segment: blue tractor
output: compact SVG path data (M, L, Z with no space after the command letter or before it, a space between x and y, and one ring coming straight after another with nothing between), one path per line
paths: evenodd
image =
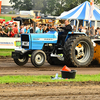
M39 67L43 65L45 61L46 60L47 60L49 64L54 65L63 65L79 67L88 66L91 62L93 58L94 50L93 45L90 39L90 38L87 37L85 33L79 32L68 32L68 36L67 34L64 45L58 44L58 36L61 35L61 32L57 32L57 31L52 30L47 33L37 34L34 33L30 34L21 34L21 50L16 50L16 48L14 52L12 52L12 57L17 65L22 66L28 62L29 57L31 57L31 62L35 67Z

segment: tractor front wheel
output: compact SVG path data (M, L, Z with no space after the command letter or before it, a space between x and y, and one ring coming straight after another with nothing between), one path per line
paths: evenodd
M29 57L28 55L25 55L20 58L14 58L14 62L18 65L21 66L25 65L28 61Z
M39 67L43 65L46 59L46 57L45 53L41 50L37 50L33 52L31 56L31 60L32 64L36 67Z

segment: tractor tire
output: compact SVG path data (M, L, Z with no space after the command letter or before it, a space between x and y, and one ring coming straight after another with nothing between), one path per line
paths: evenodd
M17 65L21 66L25 65L28 61L29 57L28 55L24 55L22 58L16 59L14 57L14 61Z
M64 58L67 66L71 66L72 68L72 66L79 67L85 67L89 65L93 59L94 51L93 45L90 39L90 38L87 37L83 35L81 35L77 36L69 37L69 38L66 42L64 46L63 53L64 51Z
M65 62L62 60L60 60L56 57L52 57L49 55L47 55L47 60L50 65L65 65Z
M43 65L46 59L46 57L45 53L41 50L37 50L33 52L31 56L31 62L35 67L39 67Z

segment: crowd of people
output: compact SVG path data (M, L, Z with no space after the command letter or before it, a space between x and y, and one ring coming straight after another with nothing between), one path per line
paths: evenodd
M78 28L79 33L80 32L83 32L87 34L89 36L93 36L100 35L100 28L98 26L95 30L94 26L93 26L86 28L86 26L79 25L81 26ZM76 26L73 26L73 32L76 31Z
M14 37L14 35L18 33L18 30L17 25L11 24L5 25L7 24L0 24L0 37Z
M34 28L33 24L29 25L26 25L22 24L19 29L16 22L15 24L13 23L11 24L10 22L7 26L7 24L0 24L0 37L20 37L20 35L26 33L24 34L33 33L46 33L51 29L53 29L57 31L58 26L59 27L63 27L62 26L61 24L56 27L50 24L41 24L37 23L35 29ZM94 29L94 26L86 28L85 26L80 25L77 31L86 33L89 37L90 36L100 35L100 29L98 26L97 29ZM73 26L72 31L75 32L76 32L76 26Z
M21 35L19 34L26 33L33 33L33 26L31 25L21 25L19 29L17 23L13 24L15 23L10 23L8 24L0 24L0 37L18 37Z
M33 33L46 33L54 26L47 24L49 25L41 24L37 23L35 29L34 28L33 24L29 25L26 25L22 24L18 29L17 22L16 24L12 23L13 24L9 23L11 24L6 25L8 24L0 24L0 37L20 37L20 35L26 33L24 34Z

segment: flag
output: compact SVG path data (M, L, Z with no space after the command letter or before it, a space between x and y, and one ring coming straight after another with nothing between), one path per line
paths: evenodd
M90 0L90 5L89 18L89 22L90 24L90 20L91 20L93 16L94 4L94 0Z

